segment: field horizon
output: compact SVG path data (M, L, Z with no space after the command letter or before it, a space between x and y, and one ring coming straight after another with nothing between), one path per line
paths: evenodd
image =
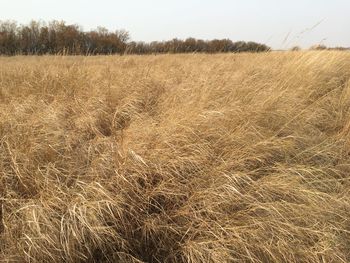
M306 51L284 52L272 51L261 53L218 54L180 54L87 56L26 56L0 57L0 262L141 262L145 263L202 262L350 262L350 53L338 51Z

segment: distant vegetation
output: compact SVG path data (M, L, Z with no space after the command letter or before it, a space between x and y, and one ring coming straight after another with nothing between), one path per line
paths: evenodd
M260 43L242 41L234 42L228 39L203 40L191 38L184 40L176 39L161 42L155 41L150 43L140 42L130 42L129 32L123 30L119 30L112 32L103 27L99 27L95 30L85 32L79 25L73 24L67 24L62 21L53 21L48 23L35 21L30 22L28 25L20 25L13 21L0 21L0 55L17 55L15 54L28 55L59 54L78 55L117 54L140 54L163 53L188 53L199 52L208 53L231 52L262 52L269 51L270 47Z
M344 51L350 50L350 48L342 47L328 47L322 44L316 44L318 45L314 45L310 47L310 50L319 50L317 51L324 50L329 50Z
M242 41L234 42L229 39L218 39L207 41L193 38L189 38L185 40L174 39L169 41L158 42L156 41L150 43L138 42L130 42L127 46L127 53L136 54L163 53L191 53L195 52L210 53L216 53L220 52L224 53L231 52L265 52L271 50L268 46L254 42L246 42Z

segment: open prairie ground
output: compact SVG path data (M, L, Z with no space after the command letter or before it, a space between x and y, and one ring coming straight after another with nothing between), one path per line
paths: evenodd
M0 262L193 262L350 262L350 52L311 52L274 52L254 54L64 57L57 56L0 58Z

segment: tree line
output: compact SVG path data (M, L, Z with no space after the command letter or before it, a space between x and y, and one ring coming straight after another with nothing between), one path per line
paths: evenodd
M230 52L265 52L271 50L268 46L254 42L246 42L242 41L234 42L229 39L224 39L204 40L192 38L187 38L186 40L176 39L168 41L155 41L150 43L130 41L129 33L124 30L111 31L103 27L99 27L95 30L85 31L78 25L74 24L68 24L63 21L52 21L48 23L37 21L32 21L26 25L19 25L13 21L0 21L0 55L17 55L15 54L28 55L59 54L74 55L124 54L141 54L164 53L187 53L200 52L207 53Z
M185 40L175 39L168 41L164 41L160 42L156 41L150 43L140 42L132 42L128 43L126 52L133 54L165 53L189 53L200 52L204 53L235 52L265 52L271 50L268 46L254 42L246 42L242 41L234 42L229 39L224 39L204 40L192 38L188 38Z

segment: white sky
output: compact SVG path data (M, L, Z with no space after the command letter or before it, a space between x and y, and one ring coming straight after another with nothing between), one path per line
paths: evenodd
M314 44L322 43L331 46L345 46L350 47L350 0L230 0L150 0L146 1L136 0L96 0L0 0L0 20L15 20L21 23L28 23L31 19L49 21L55 19L79 24L86 30L93 29L100 25L112 30L124 28L129 31L133 40L142 40L146 41L193 37L205 39L222 38L229 38L234 41L243 40L250 40L265 43L276 49L286 48L296 45L308 47Z

